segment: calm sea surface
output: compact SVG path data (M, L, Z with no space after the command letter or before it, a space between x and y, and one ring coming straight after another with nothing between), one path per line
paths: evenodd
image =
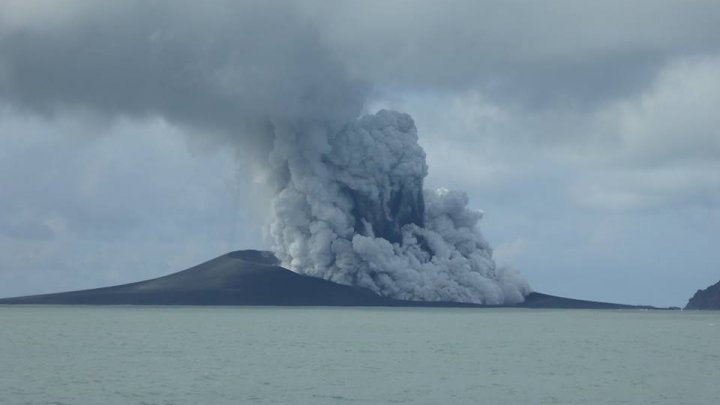
M429 309L136 307L0 306L0 404L405 404L720 404L720 312Z

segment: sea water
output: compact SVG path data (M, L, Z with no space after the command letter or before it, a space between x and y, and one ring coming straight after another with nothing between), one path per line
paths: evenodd
M476 404L720 404L720 312L466 309L180 307L0 306L0 404Z

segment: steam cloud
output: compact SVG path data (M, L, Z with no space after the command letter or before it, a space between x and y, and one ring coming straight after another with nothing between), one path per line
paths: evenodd
M425 154L419 144L414 124L409 115L383 110L374 115L367 115L340 128L307 128L288 126L276 128L271 161L275 170L287 171L286 183L275 198L272 234L276 242L275 252L281 260L294 270L340 283L367 287L383 295L409 300L457 301L493 304L522 302L530 287L515 273L496 267L490 247L476 229L483 213L467 208L468 200L465 193L440 189L435 191L423 190L423 180L427 173Z
M160 116L194 130L210 131L269 157L264 163L271 173L275 190L271 228L277 256L294 271L349 285L364 286L383 295L401 299L470 302L496 304L521 302L531 289L517 273L495 266L490 248L477 229L482 213L468 208L467 195L456 191L422 189L428 169L411 116L387 110L360 117L369 86L352 78L324 46L323 39L285 4L262 5L222 1L217 8L198 7L192 2L76 2L76 7L50 23L15 17L22 2L8 2L0 17L0 98L14 106L45 114L83 108L105 116Z

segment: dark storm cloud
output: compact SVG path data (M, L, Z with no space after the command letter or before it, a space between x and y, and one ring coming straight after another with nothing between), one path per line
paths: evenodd
M661 66L675 57L718 52L720 2L708 1L577 2L569 1L495 3L471 1L324 2L239 2L139 1L71 1L63 12L56 2L38 3L61 15L39 23L26 16L29 6L11 0L0 15L5 27L0 32L0 89L5 99L46 113L59 105L89 107L98 111L136 115L161 114L175 120L236 128L242 121L268 113L311 116L319 113L319 105L335 105L346 114L354 114L365 93L361 82L402 90L455 90L476 88L501 103L520 104L528 108L546 108L557 104L588 108L605 101L637 94L653 81Z
M0 34L0 93L4 99L15 105L45 114L62 109L86 109L112 116L162 116L174 122L197 125L214 130L237 131L244 126L260 124L271 115L281 118L312 117L327 113L327 106L337 107L331 114L348 115L342 108L350 108L353 114L360 104L355 98L363 94L361 86L345 77L342 68L319 43L314 27L301 22L283 2L268 4L220 1L207 5L191 2L169 1L134 1L124 2L86 1L54 23L45 25L13 21L13 13L5 12L5 27ZM13 11L12 2L6 11Z
M402 89L445 89L462 90L474 87L504 102L542 108L559 103L568 106L590 107L611 99L632 95L651 83L662 64L676 57L716 52L720 49L720 27L717 23L720 3L712 1L615 1L593 2L574 1L508 2L452 1L446 2L420 1L369 2L343 2L313 10L322 22L324 36L356 74Z

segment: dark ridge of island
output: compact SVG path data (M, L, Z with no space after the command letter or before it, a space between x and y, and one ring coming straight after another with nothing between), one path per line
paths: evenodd
M689 310L720 310L720 280L719 282L704 289L698 290L689 300L684 309Z
M400 307L498 307L468 303L413 301L398 300L380 296L368 289L343 285L318 278L298 274L282 267L272 253L254 250L244 250L229 253L183 271L154 279L116 286L85 290L0 299L0 304L114 305L235 305L258 306L367 306ZM535 308L602 309L653 309L653 307L627 305L570 299L534 292L527 296L523 303L504 307Z

